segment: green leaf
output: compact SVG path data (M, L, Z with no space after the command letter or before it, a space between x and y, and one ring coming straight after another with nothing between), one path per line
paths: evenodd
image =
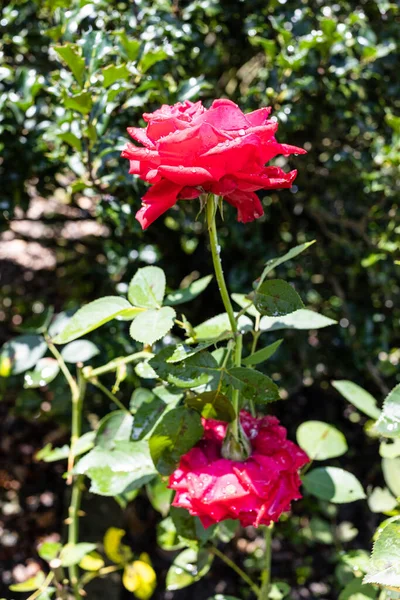
M54 462L68 458L70 450L69 446L65 445L61 447L52 448L51 442L49 443L37 453L35 458L38 460L42 460L45 462ZM77 440L74 446L73 456L76 457L85 453L92 449L94 445L95 432L91 431L84 434Z
M227 379L235 389L239 389L244 400L263 403L267 403L278 400L280 399L279 390L275 383L270 378L256 370L243 367L235 367L228 370L226 374Z
M63 547L60 555L60 559L63 567L67 567L75 565L79 563L85 556L97 548L95 543L84 543L72 544L67 544Z
M335 503L349 503L366 497L361 485L354 475L342 469L335 467L320 467L312 470L303 477L303 484L306 490L318 498Z
M161 513L164 518L168 515L173 495L173 490L167 488L168 482L162 480L161 477L156 478L148 484L147 483L146 489L148 497L154 509Z
M168 475L172 473L180 459L181 456L187 452L201 439L203 432L200 415L196 412L190 409L183 407L179 407L171 410L164 415L154 430L149 441L150 453L157 470L164 475Z
M168 347L173 349L173 353L168 352L168 357L165 362L172 363L180 362L186 360L192 356L212 346L215 346L216 341L214 340L212 341L199 344L196 346L189 345L184 343L176 345L175 347Z
M154 51L148 51L143 55L138 63L137 67L142 73L146 73L151 67L159 62L168 58L168 55L163 49L159 49Z
M82 87L84 81L85 67L85 61L82 55L82 51L81 47L76 44L67 43L64 45L58 46L54 46L54 49L57 53L62 59L69 68L73 74L78 83Z
M62 547L62 544L58 542L44 542L39 546L38 551L39 556L44 560L48 562L52 560L57 557Z
M127 310L132 308L128 301L117 296L106 296L90 303L81 308L74 314L65 327L52 341L56 344L65 344L78 338L83 336L93 330L122 314Z
M93 103L92 94L87 91L72 95L68 95L64 90L63 101L65 108L78 112L84 115L88 114L91 110Z
M173 563L167 573L166 582L166 589L171 591L181 589L188 586L201 579L210 569L213 559L213 555L205 550L199 551L189 548L182 552L175 558Z
M171 306L182 304L191 301L206 289L213 277L212 275L208 275L193 282L187 287L169 293L166 297L165 301L165 305L173 305Z
M13 584L9 586L10 591L17 592L32 592L38 590L45 580L45 576L43 571L39 571L36 575L23 582L17 584Z
M333 387L346 398L346 400L355 406L359 410L368 416L374 419L378 419L380 415L380 411L377 405L376 399L368 392L353 382L346 380L337 380L332 382Z
M348 449L345 436L333 426L321 421L306 421L301 424L297 430L296 436L299 446L307 453L311 460L325 460L343 455Z
M61 354L65 362L71 363L75 364L81 362L83 363L88 361L92 358L100 353L100 351L96 345L92 342L88 340L77 340L72 342L67 345L62 349Z
M371 493L368 498L368 505L371 511L375 513L385 513L390 512L394 510L398 504L397 500L394 497L387 488L375 487Z
M114 448L117 442L130 440L133 424L133 416L122 410L114 411L105 416L100 422L96 434L96 446L109 449Z
M213 391L209 391L203 392L191 397L186 398L185 403L187 406L197 411L205 418L210 418L230 422L235 419L236 415L232 404L228 397L217 390Z
M386 398L383 405L382 411L377 422L373 427L373 431L389 438L400 438L400 384L398 384L389 394Z
M58 138L67 143L73 148L79 152L82 152L82 145L81 141L76 135L71 132L64 132L58 134Z
M214 379L219 380L220 372L218 364L214 357L208 351L203 351L190 357L186 360L178 363L168 363L167 361L175 352L174 347L169 346L160 351L154 358L150 360L150 365L161 379L181 388L194 388L209 383Z
M269 600L282 600L290 594L291 590L290 586L284 582L276 582L271 584L270 592L268 596Z
M254 304L256 308L262 315L266 315L272 317L284 316L305 307L300 297L291 285L284 281L276 279L266 281L258 287L255 295Z
M355 578L347 584L343 591L340 594L338 600L362 600L377 599L377 590L371 585L364 585L361 578Z
M395 458L400 456L400 438L393 440L391 439L380 442L379 451L381 458Z
M40 358L33 371L26 372L24 376L24 389L42 387L53 381L59 372L59 366L56 360L50 357Z
M232 330L227 313L222 313L211 318L194 328L196 339L196 341L209 340L214 340L220 337L227 332L232 332ZM250 318L243 314L239 319L238 324L240 331L244 333L253 329L253 324Z
M332 530L332 526L326 521L317 517L312 517L309 525L310 535L311 539L319 543L330 545L334 542L334 538Z
M386 526L380 534L374 545L367 573L363 581L367 583L375 584L400 588L400 524L397 522L392 522Z
M129 285L128 292L128 298L132 305L136 307L149 308L161 308L165 292L166 281L164 272L161 268L153 266L149 266L140 269L136 272Z
M255 308L254 304L254 300L249 299L249 297L244 294L234 293L230 295L234 301L243 309L246 309L246 312L253 317L257 317L260 315L259 311Z
M130 334L133 339L142 343L151 345L162 338L171 330L174 325L174 320L176 316L175 310L170 307L163 307L159 309L148 310L138 315L132 323L130 327Z
M86 474L91 480L91 491L100 495L112 496L136 489L148 482L156 473L150 454L147 441L125 442L115 442L115 448L111 449L96 447L79 461L75 467L75 472L79 474Z
M126 80L131 77L131 74L125 63L120 65L110 65L102 69L103 79L103 87L107 88L114 84L117 80Z
M132 440L138 440L149 434L154 427L164 411L165 411L167 406L163 400L153 396L152 400L141 405L135 414L132 435Z
M43 357L47 350L47 346L42 336L31 334L18 336L10 340L3 345L0 352L0 362L5 359L9 359L11 362L11 374L16 375L28 370L35 366L38 361Z
M278 266L285 262L294 258L304 251L310 246L315 243L315 239L314 241L304 243L293 248L289 250L286 254L281 257L274 258L269 260L265 263L265 267L262 274L260 278L257 282L257 287L260 287L268 274Z
M288 315L276 317L263 316L260 321L260 331L273 331L283 329L308 330L323 328L337 323L336 321L307 309L300 309Z
M186 546L186 544L177 533L174 523L171 517L167 517L157 524L157 542L160 547L164 550L171 551L179 550Z
M119 36L120 42L126 53L130 61L134 61L138 56L141 44L140 40L133 39L129 39L125 32L126 31L120 31L115 33Z
M396 498L400 496L400 456L395 458L382 458L382 468L385 481L387 485Z
M152 391L146 388L139 387L134 390L131 397L129 407L129 409L134 415L140 407L144 404L150 403L154 399L154 395Z
M271 344L248 356L242 360L242 364L246 366L250 366L259 364L269 359L276 351L284 340L281 339Z

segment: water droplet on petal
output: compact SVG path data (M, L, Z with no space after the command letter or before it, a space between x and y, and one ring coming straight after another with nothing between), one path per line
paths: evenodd
M246 133L244 129L240 129L238 132L240 136L244 136Z

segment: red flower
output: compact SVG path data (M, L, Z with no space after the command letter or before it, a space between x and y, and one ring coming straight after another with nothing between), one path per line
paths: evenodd
M223 197L237 209L239 222L249 222L263 215L263 207L254 191L262 189L290 188L297 173L296 169L286 174L280 167L265 167L265 163L280 154L287 155L295 153L305 154L303 149L276 142L274 135L278 127L276 122L268 119L271 108L263 108L245 115L236 104L226 99L214 100L210 109L204 108L201 102L194 103L187 101L170 106L164 105L153 113L142 115L147 124L147 128L127 128L131 137L143 146L127 143L121 155L131 161L129 173L136 174L153 185L143 198L143 205L136 216L144 229L180 199L192 199L207 191Z
M222 458L221 449L228 424L219 421L203 419L204 435L201 441L185 455L181 459L179 466L170 477L169 487L177 491L172 506L187 508L191 515L198 516L205 527L226 519L239 519L243 526L264 524L268 525L271 521L277 521L282 513L290 510L291 501L301 498L299 491L300 481L298 470L309 461L308 456L294 443L286 439L286 429L279 425L278 419L272 416L255 418L245 411L241 411L240 418L242 426L251 443L252 449L251 455L246 461L240 462Z

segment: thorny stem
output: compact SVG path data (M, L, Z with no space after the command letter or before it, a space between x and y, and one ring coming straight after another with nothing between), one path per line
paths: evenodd
M216 547L211 547L210 551L223 561L223 562L233 570L247 583L254 593L258 596L260 592L260 588L255 584L253 582L247 574L234 562L224 554Z
M79 514L83 487L84 475L79 475L74 481L72 491L71 500L68 513L68 544L76 545L78 543L79 535ZM81 596L79 592L79 587L78 583L79 577L79 572L78 565L69 566L69 578L74 594L75 600L80 600Z
M226 310L235 339L234 366L241 366L242 344L242 335L238 335L238 326L224 277L220 255L220 247L218 241L215 214L216 216L217 199L213 195L209 195L206 202L207 221L210 244L214 269L222 301ZM236 439L239 439L239 390L234 389L232 395L232 402L235 411L236 417L231 425L231 429Z
M130 412L115 395L111 392L102 384L97 380L91 380L91 383L99 389L113 402L122 410L127 413L130 414Z
M142 352L137 352L128 356L115 359L104 365L95 369L88 370L84 369L84 377L87 379L91 379L103 374L117 370L120 365L127 364L143 358L148 358L153 356L150 352L146 351L140 351Z
M236 334L238 329L237 324L224 277L220 255L220 248L218 241L215 216L216 208L216 200L214 196L210 195L207 200L207 206L206 204L208 230L214 269L222 300L226 311L228 315L231 327L234 334Z
M262 574L262 584L261 589L258 596L258 600L268 600L270 591L271 579L271 569L272 547L272 539L273 523L271 525L264 527L265 535L265 565Z
M29 600L35 600L49 587L51 583L54 578L54 574L53 572L49 572L46 578L41 586L32 594L26 599Z
M46 338L47 343L50 350L54 356L69 385L71 391L72 407L71 434L70 449L68 459L68 474L67 483L72 485L71 499L68 514L68 543L74 545L78 543L79 529L79 515L83 484L84 476L80 475L73 480L74 453L75 445L81 434L82 414L83 399L86 391L86 381L82 374L82 370L78 368L78 377L76 382L67 367L61 355L49 338ZM69 575L70 583L73 589L75 599L79 600L81 597L79 592L78 583L79 570L77 565L69 566Z

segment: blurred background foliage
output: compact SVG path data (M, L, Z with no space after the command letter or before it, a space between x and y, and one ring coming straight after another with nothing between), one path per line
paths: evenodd
M286 342L270 362L269 373L294 401L285 404L285 426L304 418L304 411L329 420L343 420L343 402L330 386L330 379L352 379L380 398L400 380L400 313L399 260L400 220L398 214L400 149L399 6L389 1L245 0L162 0L123 2L72 0L12 0L1 10L0 123L0 206L4 216L0 226L1 343L20 332L36 331L38 321L46 321L48 305L58 311L76 307L107 293L126 293L127 283L139 266L158 263L165 271L171 289L212 272L203 217L196 218L198 202L182 202L143 234L134 217L146 186L127 174L127 162L119 157L127 136L125 127L145 125L140 116L166 103L201 99L206 105L217 97L228 97L248 111L270 104L280 124L278 140L306 147L308 155L290 159L290 167L300 171L293 189L262 194L266 216L246 227L234 221L234 211L227 209L221 232L225 269L232 292L250 289L266 260L310 239L318 240L304 256L279 268L279 274L294 283L307 306L338 321L338 326L318 332L286 332ZM50 416L61 419L68 415L69 401L63 382L54 392L26 390L18 395L14 411L18 417ZM92 336L101 348L98 364L130 350L123 326L108 326L109 336ZM191 323L197 324L216 312L217 291L213 285L186 310ZM12 377L6 398L13 404L19 377ZM365 437L350 430L355 445L364 445ZM101 401L95 394L92 399L101 415ZM289 169L284 158L276 163Z
M293 190L264 194L265 217L248 227L233 222L233 211L227 210L222 235L227 273L232 291L248 289L265 260L297 243L315 238L318 242L296 268L288 268L286 274L298 287L308 305L341 322L338 328L320 336L298 338L281 353L278 369L288 386L316 380L326 387L331 377L353 377L375 387L390 388L398 371L399 313L398 252L400 232L397 212L400 150L399 83L397 76L399 7L385 0L357 2L277 1L218 1L172 2L166 0L126 2L49 0L41 2L19 0L2 9L1 123L1 207L13 239L36 240L56 257L50 265L58 277L47 277L48 285L15 285L14 271L5 274L2 319L8 323L7 335L30 314L46 305L78 305L114 288L121 292L138 265L157 262L166 270L171 287L177 287L184 277L210 272L202 217L196 221L197 203L183 203L143 234L134 217L145 187L127 175L127 162L118 158L128 126L144 124L140 114L156 109L160 104L201 98L206 104L216 97L227 96L247 110L270 104L280 123L279 140L304 146L309 154L290 161L300 171ZM72 220L95 220L104 225L101 238L36 232L25 213L35 197L52 198L71 210ZM49 204L44 213L45 226L68 219ZM199 310L213 305L199 301L189 317L199 322ZM32 260L35 273L40 273L40 261ZM59 45L72 44L65 55ZM73 74L67 64L75 61Z

